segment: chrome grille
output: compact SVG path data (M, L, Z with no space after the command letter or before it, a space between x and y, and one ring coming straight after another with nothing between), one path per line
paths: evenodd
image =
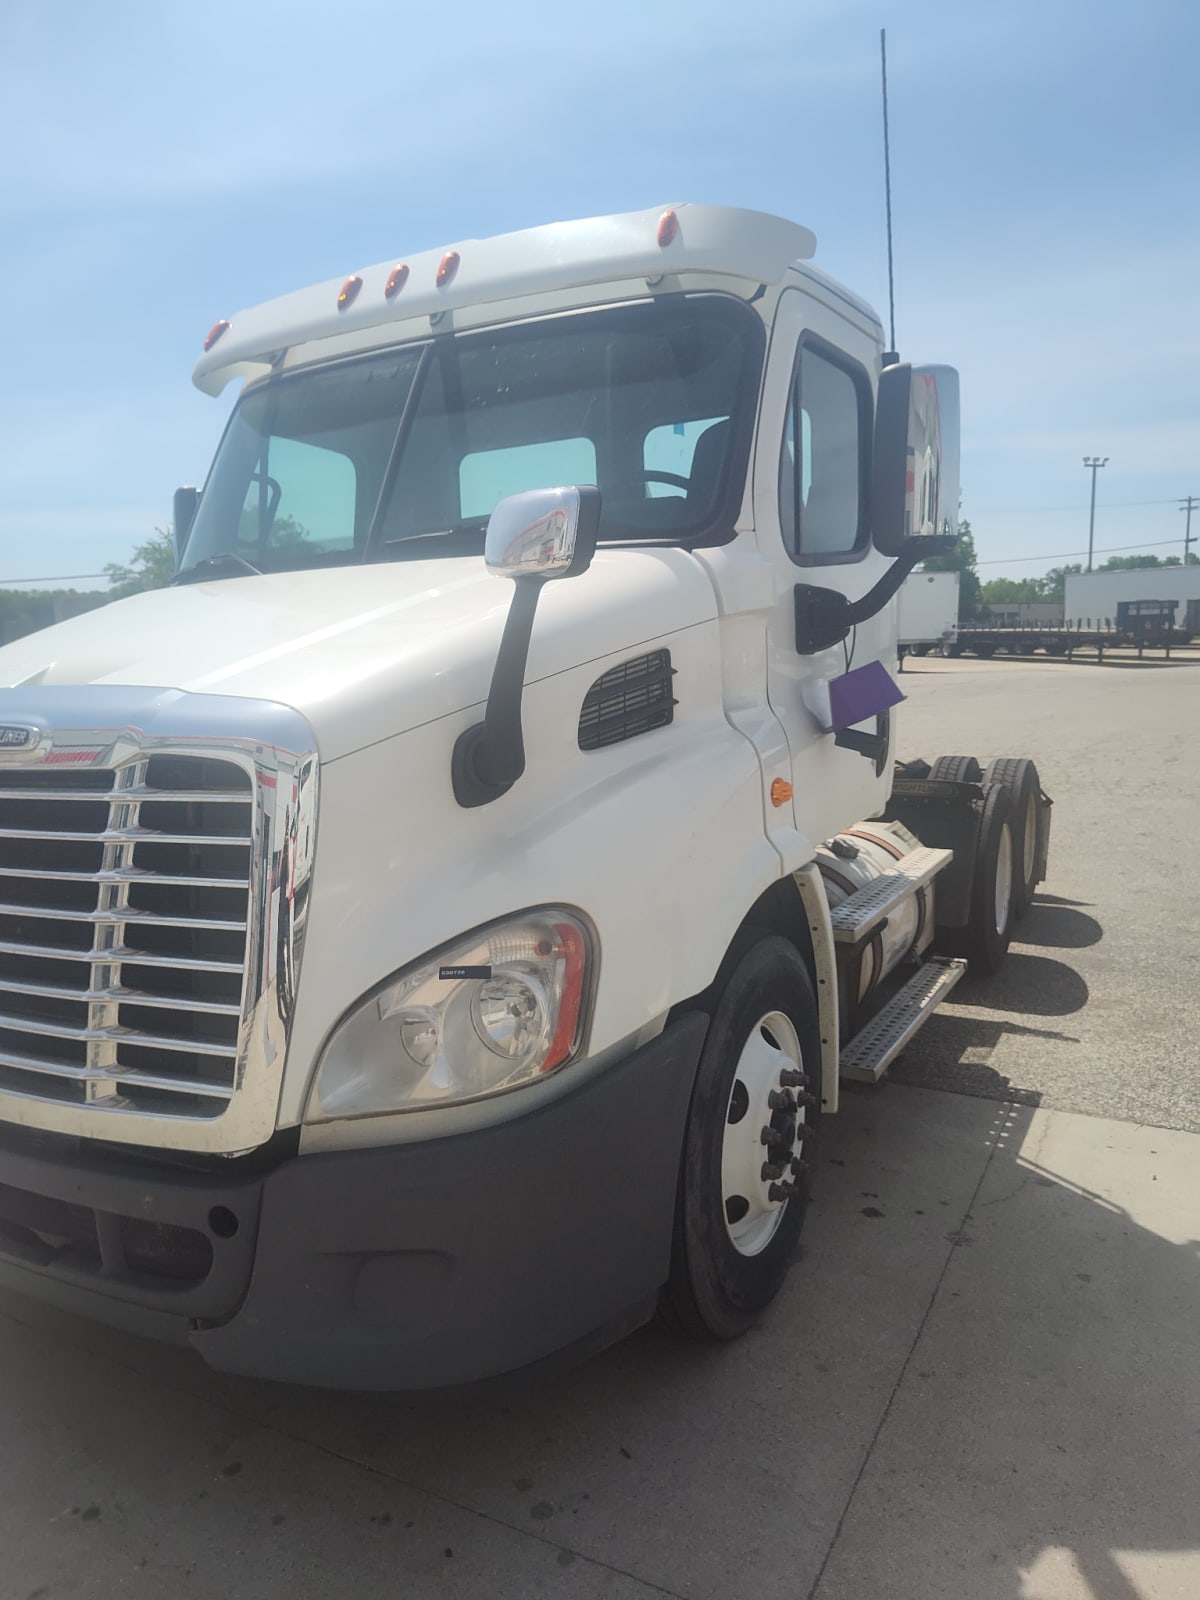
M103 768L0 770L0 1092L111 1111L209 1119L223 1115L237 1087L241 1028L245 1012L255 807L252 773L236 762L189 754L142 754Z

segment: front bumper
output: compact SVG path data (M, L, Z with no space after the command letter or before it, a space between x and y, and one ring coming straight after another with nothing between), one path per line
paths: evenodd
M230 1178L0 1142L0 1285L135 1332L192 1345L215 1369L333 1389L398 1390L460 1385L521 1369L568 1347L596 1345L645 1319L668 1270L683 1129L707 1019L690 1013L648 1044L549 1105L497 1126L431 1142L288 1158L263 1175Z

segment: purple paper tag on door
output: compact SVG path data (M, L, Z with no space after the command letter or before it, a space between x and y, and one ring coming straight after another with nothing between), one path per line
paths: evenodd
M878 715L907 698L880 660L872 662L829 681L830 722L828 731L837 732L865 721Z

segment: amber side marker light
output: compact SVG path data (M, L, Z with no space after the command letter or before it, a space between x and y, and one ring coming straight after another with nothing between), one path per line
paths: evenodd
M362 287L363 281L360 275L352 275L346 279L338 296L337 303L339 311L346 310L356 299Z
M660 247L664 248L670 245L678 235L679 223L676 212L671 209L664 211L659 220L657 230L657 242Z
M451 282L456 274L460 264L460 256L457 251L449 250L443 257L437 271L436 284L438 288L444 288Z
M206 354L228 330L232 324L226 319L222 319L213 324L205 338L203 348Z
M385 299L391 300L403 289L408 279L410 270L406 263L400 263L393 268L386 282L384 291Z
M775 778L772 782L770 790L771 803L776 807L780 807L788 803L793 797L793 784L781 778Z

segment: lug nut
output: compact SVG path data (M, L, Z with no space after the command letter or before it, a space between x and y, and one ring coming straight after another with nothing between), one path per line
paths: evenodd
M818 1105L818 1099L811 1093L806 1091L800 1093L797 1097L798 1104L803 1107L811 1109L815 1109Z
M803 1143L809 1140L815 1139L817 1135L817 1129L806 1123L798 1123L795 1130L795 1137L794 1142Z
M795 1178L799 1179L809 1172L811 1164L797 1157L792 1159L790 1163L791 1170Z
M784 1142L784 1135L769 1125L764 1125L760 1134L760 1140L763 1145L769 1147L776 1146Z
M793 1088L808 1088L810 1081L808 1075L798 1069L785 1069L781 1071L779 1080L782 1086Z
M772 1090L768 1096L768 1105L773 1110L796 1110L796 1099L789 1090Z
M768 1163L761 1164L760 1177L762 1181L783 1179L785 1168L783 1163Z
M797 1184L790 1182L772 1182L768 1190L768 1197L770 1201L781 1202L791 1198L797 1193Z

